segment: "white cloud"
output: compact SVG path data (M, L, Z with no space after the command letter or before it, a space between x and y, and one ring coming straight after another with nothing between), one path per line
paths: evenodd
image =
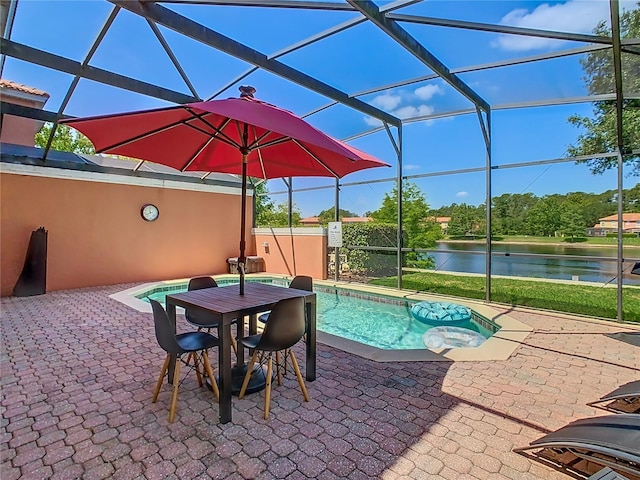
M432 115L436 109L433 106L422 103L415 105L411 104L417 101L423 102L430 100L436 95L444 95L444 91L440 85L434 84L429 84L418 88L413 91L401 90L397 90L393 93L385 93L377 96L371 100L371 104L376 107L386 111L399 118L404 119ZM382 122L374 117L367 116L363 118L366 124L372 127L378 127L382 125Z
M402 119L411 118L419 116L424 116L432 114L435 108L429 105L423 104L422 105L414 106L409 105L398 109L392 112L392 114Z
M456 195L457 198L465 198L469 196L469 193L465 191L459 191L461 192L457 192Z
M393 95L385 93L385 94L377 96L371 101L372 105L387 111L391 111L399 106L402 100L401 95Z
M383 125L382 121L376 118L369 116L365 116L364 119L365 123L370 126L374 127L378 127Z
M408 105L389 112L393 115L401 119L413 118L416 117L430 115L434 113L434 107L424 104L416 106ZM364 120L367 125L374 127L378 127L382 125L382 121L370 116L365 116Z
M404 164L403 166L403 170L405 171L418 170L421 168L420 165L414 164Z
M609 19L609 2L600 0L596 1L590 0L570 0L566 2L552 5L547 3L541 4L532 11L522 8L513 10L504 16L500 21L501 25L565 32L590 34L600 21ZM550 48L564 41L544 38L530 37L515 35L500 35L494 45L510 51L523 51Z
M418 88L414 91L415 95L422 100L430 100L434 95L438 94L442 95L444 92L440 86L434 84L430 84Z

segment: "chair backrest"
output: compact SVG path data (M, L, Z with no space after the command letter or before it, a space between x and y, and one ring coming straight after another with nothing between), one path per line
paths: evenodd
M188 291L197 290L207 288L218 287L217 282L212 277L206 276L201 277L195 277L189 280ZM185 316L188 322L198 325L208 325L212 323L211 316L204 312L200 312L185 310Z
M313 291L313 281L312 277L308 276L298 275L293 278L290 283L289 288L299 289L300 290Z
M206 288L217 287L218 285L216 281L212 277L206 276L201 277L195 277L190 279L188 286L188 291L196 290Z
M156 338L160 347L168 353L173 354L183 353L176 339L175 323L170 319L162 305L157 300L150 299L153 311Z
M293 346L301 339L305 332L305 303L303 298L294 298L278 301L271 311L260 340L256 348L260 350L275 351L287 349Z

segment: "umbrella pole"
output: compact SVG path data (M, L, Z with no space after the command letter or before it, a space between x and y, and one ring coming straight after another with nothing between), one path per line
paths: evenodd
M244 295L245 278L245 266L246 260L245 253L246 243L245 239L246 207L247 167L247 159L248 153L243 152L242 163L242 181L241 218L240 253L238 260L238 272L240 275L240 295Z

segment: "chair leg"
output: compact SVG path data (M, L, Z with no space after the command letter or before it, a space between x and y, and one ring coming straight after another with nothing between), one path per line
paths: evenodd
M171 356L167 353L164 363L159 377L156 386L152 399L152 403L156 403L158 395L165 375L168 369L169 364Z
M281 362L281 358L280 353L278 350L276 353L276 361L277 379L278 385L282 385L282 368L286 369L286 353L285 355L285 359L284 366Z
M284 374L286 377L288 369L287 364L287 351L285 351L284 354Z
M203 349L202 353L204 368L206 372L209 377L214 395L218 401L220 396L218 387L209 359L207 351Z
M302 376L296 359L293 350L290 349L288 353L290 354L292 362L293 367L301 390L303 394L304 400L308 402L309 400L309 396Z
M177 404L178 390L180 375L179 377L180 367L180 361L176 361L174 376L173 383L173 392L170 410L169 417L169 423L173 423L175 417L175 413Z
M272 374L272 354L273 353L269 352L268 363L266 384L265 393L265 399L264 414L263 416L265 420L269 417L270 403L271 392Z
M199 387L203 387L203 384L202 377L205 373L204 368L203 366L203 370L202 375L199 368L199 366L198 357L196 352L191 352L187 360L187 365L189 361L189 359L193 358L195 371L196 371L197 380L198 380Z
M236 356L237 358L237 342L233 334L230 334L231 345L234 351L234 353Z
M244 379L241 389L238 396L239 400L243 398L251 376L257 357L258 353L255 349L247 368L247 372Z

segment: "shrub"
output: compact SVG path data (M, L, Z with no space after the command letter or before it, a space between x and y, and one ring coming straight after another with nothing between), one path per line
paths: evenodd
M355 246L386 247L396 247L397 233L397 225L374 223L354 223L352 224L343 224L343 247L341 251L346 253L348 262L352 272L371 276L388 275L397 272L397 257L395 251L375 251L351 249L344 247Z
M636 233L623 233L622 236L624 238L638 238L638 234ZM617 238L617 233L611 233L609 232L605 234L607 238Z

